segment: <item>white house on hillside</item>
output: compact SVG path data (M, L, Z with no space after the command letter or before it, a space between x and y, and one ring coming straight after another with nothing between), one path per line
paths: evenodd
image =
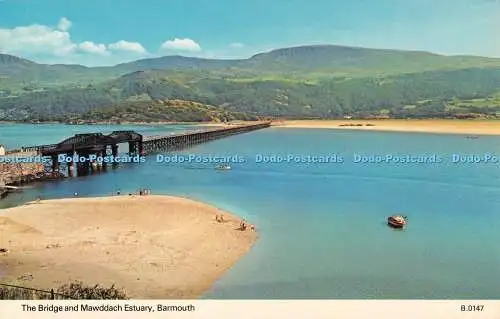
M5 149L3 145L0 145L0 156L4 156L5 154Z

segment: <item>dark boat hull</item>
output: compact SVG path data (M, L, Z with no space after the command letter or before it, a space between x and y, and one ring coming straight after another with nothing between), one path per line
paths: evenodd
M387 222L390 227L400 229L405 227L406 223L402 223L390 217Z
M392 227L393 228L400 229L404 228L405 225L404 224L400 224L396 223L388 222L388 226Z

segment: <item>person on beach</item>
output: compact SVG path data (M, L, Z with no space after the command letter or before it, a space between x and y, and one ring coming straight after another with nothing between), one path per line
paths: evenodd
M219 223L223 223L224 221L223 215L221 213L220 217L217 213L216 217L216 221Z
M244 231L245 231L247 226L245 222L245 220L244 220L240 222L240 226L239 230Z

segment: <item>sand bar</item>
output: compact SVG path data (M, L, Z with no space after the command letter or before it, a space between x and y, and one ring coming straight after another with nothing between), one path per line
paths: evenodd
M187 199L168 196L120 196L96 198L80 198L42 201L0 211L0 247L9 249L9 254L0 258L0 274L4 274L1 282L15 282L19 285L19 280L28 280L22 284L31 287L54 288L74 280L80 280L87 284L114 284L125 289L129 296L138 299L195 298L202 294L246 253L250 250L257 238L257 233L251 230L243 231L236 230L242 219L223 211L225 223L215 222L215 215L221 213L217 208Z
M358 130L379 131L419 132L424 133L468 134L481 135L500 135L500 121L496 120L402 120L385 119L381 120L295 120L276 122L276 127L293 128L326 128ZM360 124L363 126L346 126Z

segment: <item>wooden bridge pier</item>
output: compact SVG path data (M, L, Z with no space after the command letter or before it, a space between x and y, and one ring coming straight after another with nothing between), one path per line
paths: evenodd
M67 172L69 177L73 177L75 172L75 167L73 162L72 161L68 163L67 164L67 168L68 172ZM67 152L65 155L68 157L72 157L76 154L73 152Z
M136 141L134 142L130 142L128 143L129 149L129 155L144 155L144 151L143 142L141 141Z

